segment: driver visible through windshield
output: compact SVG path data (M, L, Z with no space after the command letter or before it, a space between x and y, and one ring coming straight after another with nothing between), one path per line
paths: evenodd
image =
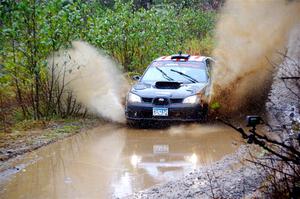
M207 78L208 79L205 67L205 63L201 62L192 61L190 62L184 62L164 61L156 61L158 62L153 62L151 66L147 69L141 80L143 82L169 81L173 81L185 83L203 83L207 82Z

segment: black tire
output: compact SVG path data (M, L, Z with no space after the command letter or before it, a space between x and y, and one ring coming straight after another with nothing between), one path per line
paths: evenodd
M208 108L208 104L204 104L203 107L201 115L201 119L200 122L203 123L207 122L208 120L208 110L209 112Z

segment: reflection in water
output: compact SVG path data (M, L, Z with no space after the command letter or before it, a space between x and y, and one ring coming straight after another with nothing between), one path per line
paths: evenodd
M141 157L134 154L133 154L130 159L131 160L131 164L135 169L137 166L141 161Z
M22 172L12 173L8 181L0 177L0 198L109 198L113 196L118 197L128 196L134 192L150 187L156 184L179 178L200 166L209 164L221 158L225 155L234 151L236 146L232 145L232 141L237 140L238 134L225 127L215 126L203 126L201 127L197 125L173 127L169 129L155 130L136 130L123 128L110 125L106 125L94 129L86 133L79 134L75 136L40 149L25 156L23 161L15 162L13 166L25 165L33 159L32 164L27 165Z
M187 161L191 163L192 163L194 169L195 168L196 168L198 160L198 158L196 154L194 153L190 156L186 156L185 159Z

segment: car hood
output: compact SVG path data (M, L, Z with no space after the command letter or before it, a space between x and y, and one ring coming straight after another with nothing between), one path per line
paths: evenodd
M169 88L157 88L157 82L149 83L139 82L131 88L131 92L136 94L142 97L152 98L157 97L179 98L184 98L198 93L204 89L207 85L207 83L198 83L184 84L180 84L180 86L171 89Z

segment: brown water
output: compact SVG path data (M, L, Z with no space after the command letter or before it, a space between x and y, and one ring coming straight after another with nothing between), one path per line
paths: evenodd
M13 169L0 177L0 198L97 198L123 197L158 184L174 179L178 179L198 167L217 161L227 154L233 153L239 147L234 143L239 141L239 135L226 127L220 126L201 126L197 125L173 127L169 129L151 130L129 129L112 125L104 125L42 148L26 155L21 161L12 164L20 170Z

